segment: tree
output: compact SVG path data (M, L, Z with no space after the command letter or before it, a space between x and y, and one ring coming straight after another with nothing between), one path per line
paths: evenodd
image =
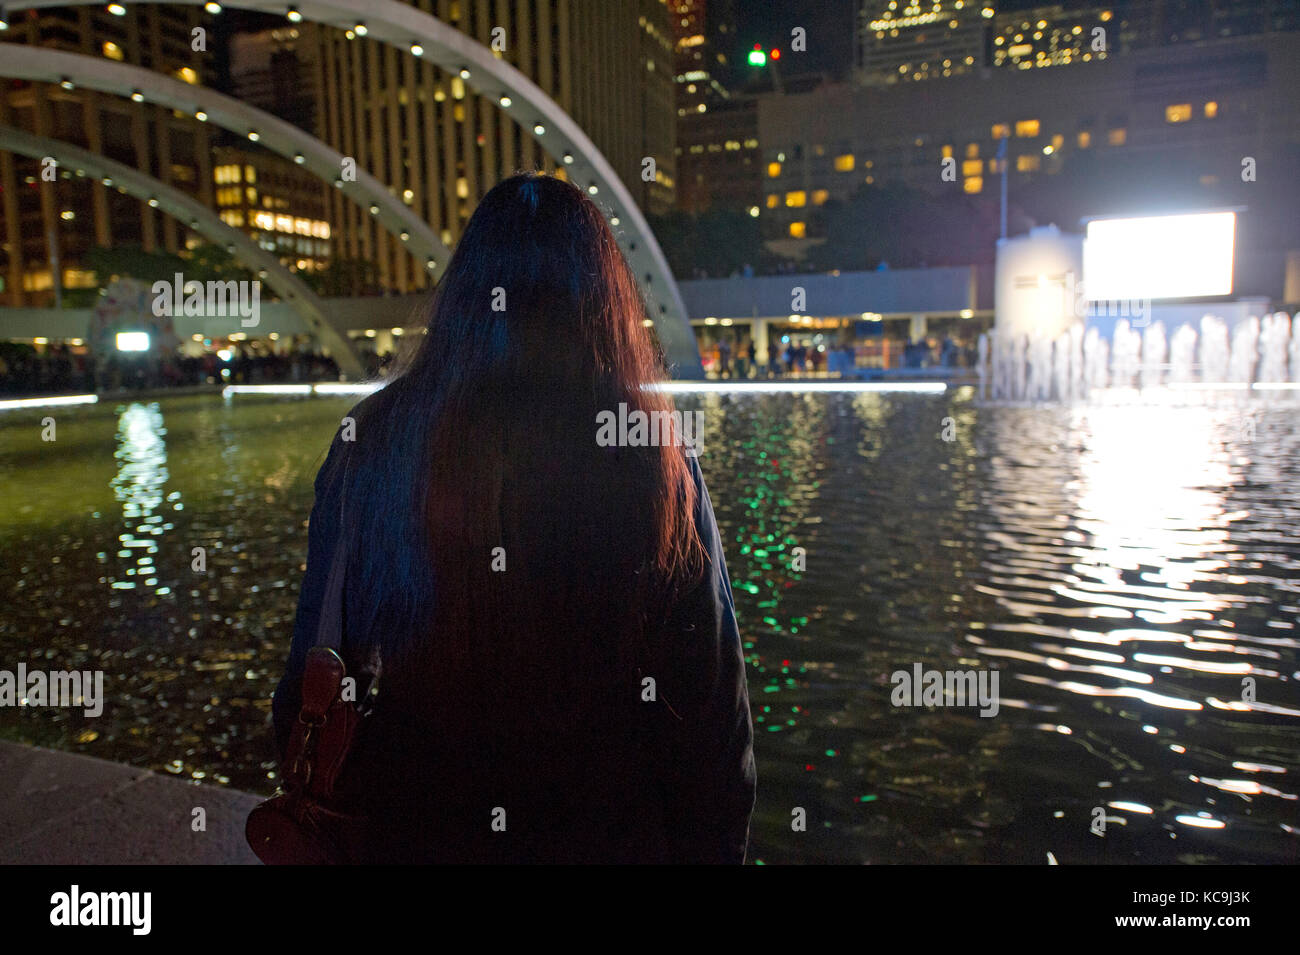
M176 274L182 274L185 281L236 280L248 281L254 278L253 273L237 263L234 257L225 247L209 244L196 246L184 256L164 251L145 251L141 246L93 247L85 254L84 267L95 275L95 287L87 289L68 289L64 295L65 308L92 308L100 291L108 286L115 277L132 277L147 285L160 281L173 282Z
M377 269L374 263L359 259L337 258L332 260L325 269L318 272L299 272L299 277L321 297L337 297L371 295L379 294Z
M746 265L757 268L765 256L758 221L743 210L724 208L712 208L695 217L681 210L674 210L663 216L649 217L649 223L675 275L680 279L690 279L701 269L711 276L723 276L742 270Z

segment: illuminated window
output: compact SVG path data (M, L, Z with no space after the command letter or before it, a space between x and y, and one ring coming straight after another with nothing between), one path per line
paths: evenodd
M785 205L788 207L802 207L806 205L806 194L803 190L787 192L785 196Z
M273 230L274 220L272 214L267 212L258 212L253 215L253 223L258 228L267 231Z
M780 176L781 172L781 164L777 162L772 162L768 164L767 171L769 178L775 178Z
M992 127L992 139L1001 139L1008 138L1010 134L1009 128L1007 124L994 124Z
M779 201L779 197L775 194L769 194L766 198L766 204L767 208L772 209L777 208Z
M1165 116L1167 123L1180 123L1189 121L1192 117L1193 110L1191 104L1179 104L1166 106Z
M978 176L965 178L963 185L965 193L979 193L982 189L982 178Z
M250 165L245 165L244 169L245 181L251 184L256 182L256 170Z
M1085 149L1090 147L1091 143L1091 134L1087 131L1081 131L1077 137L1077 144L1080 149Z
M969 177L974 176L979 176L983 170L983 162L979 159L968 159L963 162L962 167L963 176Z
M237 165L234 165L227 167L229 171L229 177L227 181L237 183L241 182L241 177L242 173L241 168Z
M107 41L102 44L103 55L108 58L121 62L124 58L124 54L120 46L113 42Z
M812 192L812 200L814 205L823 205L828 199L828 190L824 189L819 189Z
M184 82L191 85L197 85L199 81L198 75L195 70L189 67L182 67L176 71L176 76Z
M966 146L965 154L967 159L974 159L979 157L979 146L975 143L971 143Z
M456 190L458 198L468 198L469 194L469 190L467 178L463 177L459 177L457 180Z
M1060 134L1055 134L1052 139L1052 145L1055 149L1059 149L1063 146L1064 140L1064 136Z
M50 270L46 270L41 272L26 272L23 277L24 290L28 291L41 291L52 287L52 276Z
M277 231L288 233L292 233L294 229L293 220L291 216L281 214L275 216L275 226Z
M1113 146L1121 146L1126 144L1126 128L1116 128L1109 131L1107 136L1109 144Z
M800 239L806 237L806 224L800 221L798 222L793 222L789 224L789 233L790 237Z
M1039 135L1039 121L1035 119L1019 121L1015 124L1015 132L1017 137L1022 138L1031 138Z
M1028 155L1022 155L1017 157L1016 166L1017 170L1021 172L1037 171L1040 167L1040 156L1030 154Z
M942 147L942 158L953 158L953 147L950 145L946 145Z
M834 160L834 167L837 171L846 172L854 171L855 163L855 157L851 154L845 154L836 157Z
M1218 104L1214 101L1210 101L1205 104L1204 109L1204 114L1206 118L1214 118L1217 116Z
M257 190L250 186L245 189L247 200L250 204L255 204L257 201Z

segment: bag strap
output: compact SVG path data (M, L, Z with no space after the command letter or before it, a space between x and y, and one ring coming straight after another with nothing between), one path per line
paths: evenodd
M340 494L340 511L338 537L326 584L326 591L320 614L315 646L340 652L343 636L343 597L348 555L348 529L346 523L345 502L349 470L345 466Z

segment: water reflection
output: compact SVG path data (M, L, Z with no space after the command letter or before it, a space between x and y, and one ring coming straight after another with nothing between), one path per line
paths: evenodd
M146 404L133 403L123 410L118 422L116 459L118 470L111 484L116 499L121 502L124 530L118 539L120 547L115 556L127 564L123 572L124 580L109 575L105 579L113 590L148 589L160 597L171 593L171 587L160 585L155 561L159 551L158 539L174 526L165 519L165 504L171 504L173 510L182 510L177 491L164 498L163 489L168 479L167 454L162 413L157 402Z
M1061 820L1076 819L1074 828L1060 827L1056 854L1064 860L1115 858L1078 837L1091 789L1121 790L1124 797L1106 805L1136 815L1118 841L1134 860L1170 861L1220 857L1229 844L1198 842L1194 854L1176 846L1181 829L1237 832L1237 845L1259 845L1280 828L1294 794L1250 780L1220 778L1243 752L1291 751L1277 773L1295 773L1295 740L1294 639L1278 632L1292 630L1295 616L1289 570L1295 564L1296 435L1293 418L1266 408L1273 441L1242 442L1241 409L1093 407L1059 414L988 409L984 436L988 465L981 487L987 582L978 589L996 599L999 612L973 624L966 638L980 654L1013 671L1028 704L1080 715L1070 722L1087 733L1074 767L1046 747L1036 747L1052 768ZM1274 845L1272 859L1296 856L1294 840ZM1255 469L1266 470L1278 486L1252 481ZM1169 845L1140 844L1163 831ZM1214 711L1240 714L1236 720L1205 716ZM1093 761L1102 770L1090 778L1085 768Z
M760 780L751 855L765 862L1045 862L1300 862L1294 774L1300 770L1295 621L1300 613L1300 426L1291 403L1253 403L1248 431L1237 408L986 408L960 392L948 395L680 395L681 407L706 411L703 466L723 536L750 674ZM59 665L104 667L113 704L93 727L56 712L0 712L0 733L265 793L273 784L266 705L285 658L305 553L313 477L348 400L174 398L155 405L78 409L48 446L10 419L0 423L0 499L22 502L0 513L0 657L12 659L38 645ZM999 668L1002 698L996 719L945 708L892 708L888 674L916 662L930 669ZM190 572L190 546L207 547L208 574ZM807 810L808 831L791 831L792 808ZM1103 839L1088 830L1097 808L1109 822Z

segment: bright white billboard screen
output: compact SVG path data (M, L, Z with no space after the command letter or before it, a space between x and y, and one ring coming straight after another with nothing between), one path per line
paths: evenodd
M116 346L118 350L126 352L139 352L148 351L150 347L150 335L146 332L117 332L116 337Z
M1232 292L1235 214L1230 212L1093 220L1087 224L1083 254L1083 275L1086 298L1093 301L1136 300L1222 296Z

